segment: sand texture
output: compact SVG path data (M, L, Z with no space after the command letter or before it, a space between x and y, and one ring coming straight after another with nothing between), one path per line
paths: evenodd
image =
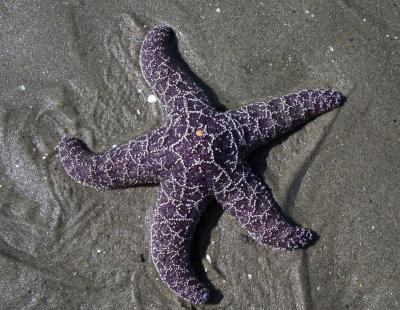
M396 0L368 1L355 0L315 1L111 1L47 0L11 1L0 1L0 309L345 309L400 309L400 303L400 137L400 2ZM229 109L306 88L336 88L348 97L345 106L322 116L288 137L256 151L250 159L255 171L264 178L283 210L296 222L317 231L321 239L311 248L288 253L272 250L252 242L243 229L216 204L210 205L196 234L192 262L202 280L217 291L214 305L193 306L175 296L159 279L149 254L150 225L158 193L158 186L145 186L119 190L99 191L79 185L66 175L57 156L57 145L64 132L82 138L96 151L104 151L163 124L161 103L146 100L152 93L140 72L138 55L142 40L150 27L164 21L176 30L180 53L189 66L207 86L213 99Z

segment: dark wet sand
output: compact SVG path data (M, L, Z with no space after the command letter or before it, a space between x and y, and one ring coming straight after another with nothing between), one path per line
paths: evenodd
M191 68L210 88L220 103L229 109L305 88L326 87L339 89L348 96L347 105L317 119L297 132L271 146L260 149L252 158L254 169L264 177L282 208L293 220L318 232L320 239L314 247L290 253L273 251L248 239L244 230L215 204L210 207L198 230L193 257L197 272L223 296L216 304L195 308L204 309L399 309L400 169L400 1L394 1L290 1L224 1L217 4L201 1L6 1L0 3L0 309L194 309L174 295L159 280L149 256L149 227L158 191L157 186L108 191L98 191L83 187L68 178L60 165L56 148L61 135L66 132L85 139L94 150L101 151L140 135L162 123L160 103L147 103L150 91L141 74L138 63L138 51L144 35L152 25L165 22L176 28L180 52Z

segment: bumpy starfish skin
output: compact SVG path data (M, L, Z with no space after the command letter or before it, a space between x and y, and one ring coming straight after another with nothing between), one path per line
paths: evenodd
M218 112L204 91L195 81L185 67L179 66L168 49L173 30L165 26L156 26L147 34L141 50L140 61L143 74L148 83L164 104L166 112L166 125L121 147L99 154L93 152L79 139L68 137L62 139L59 149L61 162L69 175L82 184L100 188L116 188L147 183L161 183L160 195L151 230L151 255L161 278L174 292L192 303L206 303L210 296L209 291L198 279L193 272L190 263L190 250L195 229L210 199L215 198L249 233L255 239L261 243L276 248L288 250L307 246L316 237L312 231L288 223L277 207L270 193L259 178L254 174L246 162L247 155L257 147L291 131L319 115L341 105L345 98L338 92L331 90L307 90L274 99L269 102L258 102L233 111Z

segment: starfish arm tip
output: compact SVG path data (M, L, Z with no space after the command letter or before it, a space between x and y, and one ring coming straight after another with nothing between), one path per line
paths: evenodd
M198 298L198 300L196 300L196 303L201 304L205 304L209 302L210 298L210 291L206 289L204 289L203 292L201 292Z
M280 242L280 244L279 248L280 248L286 251L291 251L297 249L305 249L309 247L314 245L319 239L319 238L318 234L314 231L310 229L299 227L295 227L290 235L286 238Z
M340 106L344 105L347 100L347 98L344 94L339 91L335 91L335 94L337 105Z

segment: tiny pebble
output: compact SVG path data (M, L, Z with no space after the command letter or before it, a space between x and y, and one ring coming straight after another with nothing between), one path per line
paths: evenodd
M157 101L157 97L154 95L149 95L147 99L148 102L151 103L155 103Z
M328 47L331 52L335 51L333 50L335 49L331 46Z
M101 253L101 250L99 249L98 248L97 253Z
M112 148L116 148L118 146L114 144L113 146L112 144Z
M26 88L24 85L20 85L19 88L22 92L23 91L27 89Z
M250 240L248 236L241 234L239 237L240 241L245 242L249 242Z
M216 12L219 13L221 13L221 9L220 8L216 8Z
M209 254L206 255L206 259L211 265L211 258Z
M252 274L248 274L247 276L250 281L252 278Z

